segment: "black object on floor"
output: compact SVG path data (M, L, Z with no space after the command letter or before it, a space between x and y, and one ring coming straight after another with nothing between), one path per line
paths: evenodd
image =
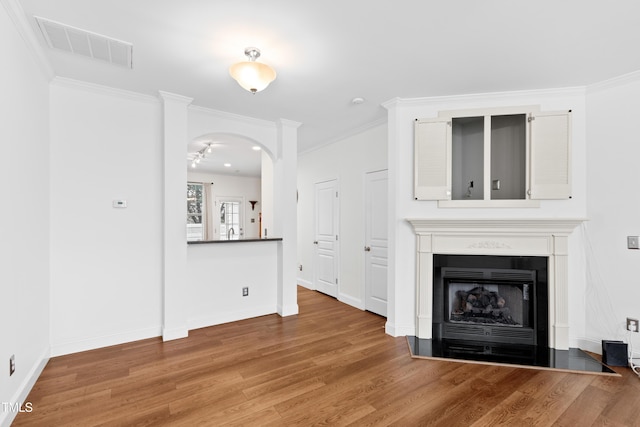
M604 364L611 366L628 366L628 345L621 341L616 341L602 340L602 360Z

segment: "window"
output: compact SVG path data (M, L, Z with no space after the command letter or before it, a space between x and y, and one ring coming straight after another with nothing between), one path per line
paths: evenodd
M561 199L570 197L570 112L540 112L535 106L503 109L441 112L437 118L416 120L415 127L415 200L438 200L440 206L448 207L461 206L532 206L531 201L541 199Z
M187 183L187 241L197 241L204 240L205 233L203 220L204 216L204 211L203 194L204 186L200 183Z

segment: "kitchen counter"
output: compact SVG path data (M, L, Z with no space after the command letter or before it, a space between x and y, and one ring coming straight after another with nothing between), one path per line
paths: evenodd
M227 240L213 240L191 241L187 244L200 244L221 243L233 243L252 242L275 241L282 241L282 238L243 238L245 239Z

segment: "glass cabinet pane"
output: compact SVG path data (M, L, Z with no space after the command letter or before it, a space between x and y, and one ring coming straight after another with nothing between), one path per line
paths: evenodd
M522 114L491 116L491 199L525 199L526 187L526 115Z
M452 200L482 200L484 196L483 176L484 172L484 117L478 117L452 118Z

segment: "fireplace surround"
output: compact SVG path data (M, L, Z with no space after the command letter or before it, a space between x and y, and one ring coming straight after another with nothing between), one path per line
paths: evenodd
M439 255L454 255L473 256L478 255L504 257L541 257L546 259L547 289L546 294L548 310L547 323L540 329L546 335L540 344L559 350L569 350L568 302L568 260L569 252L568 237L584 219L572 219L552 218L554 219L408 219L417 235L416 290L417 307L416 336L421 339L434 339L434 323L436 332L439 313L434 313L433 303L434 291L435 261Z

